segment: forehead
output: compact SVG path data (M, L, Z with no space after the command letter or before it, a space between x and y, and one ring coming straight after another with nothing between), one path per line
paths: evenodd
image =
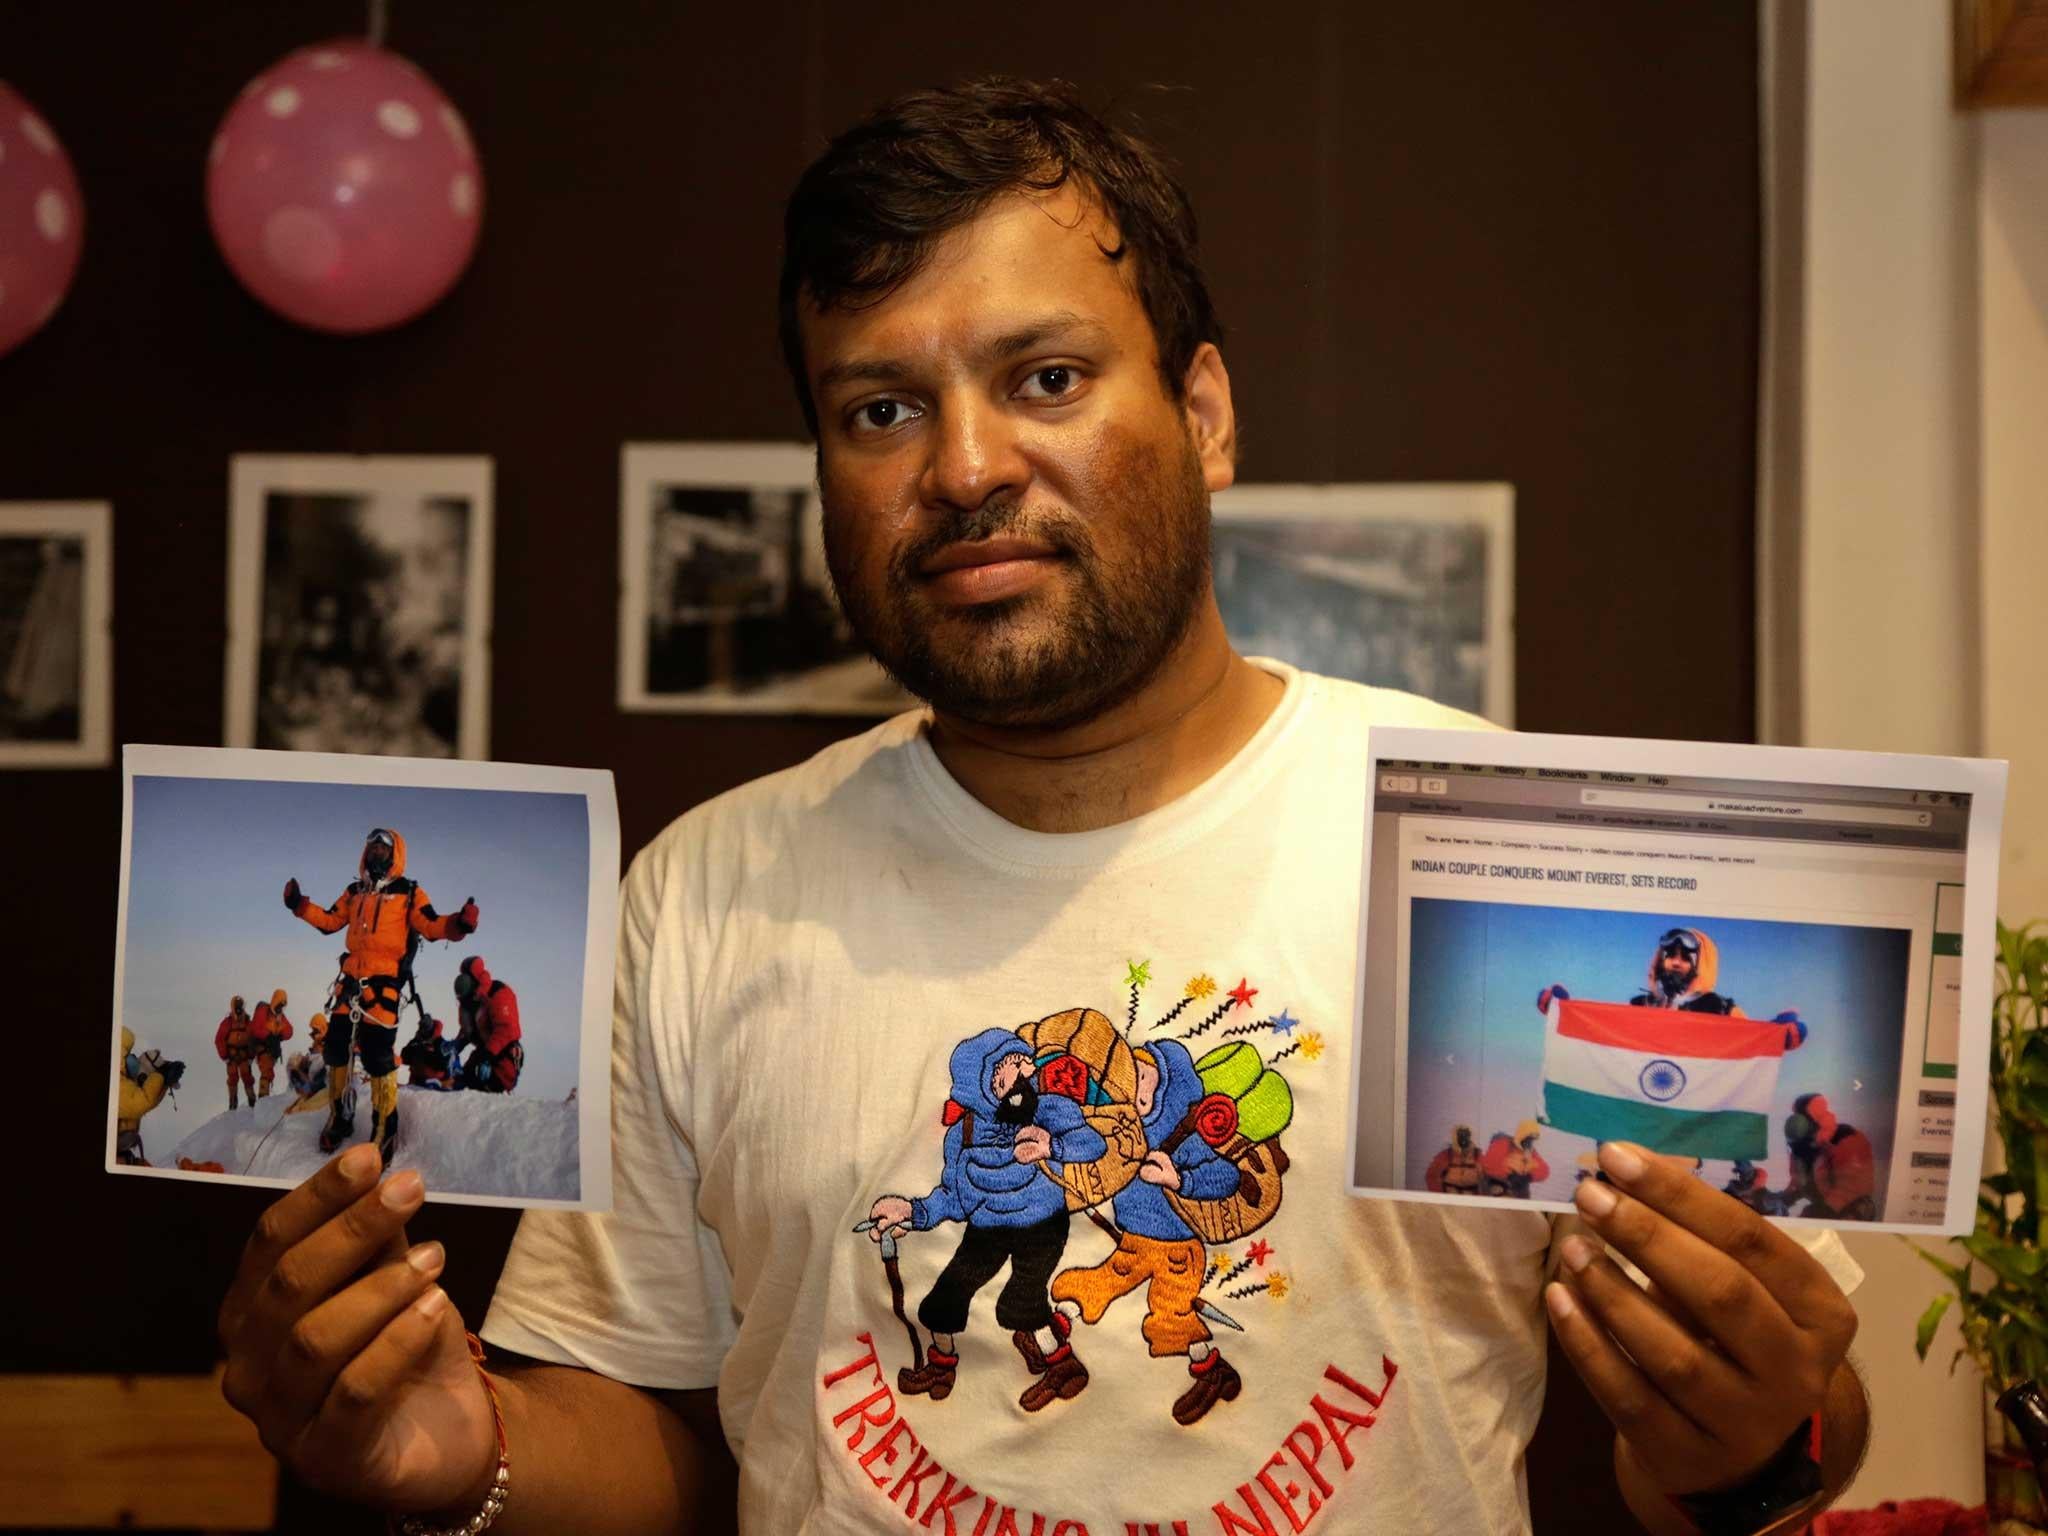
M1070 182L1047 194L1004 193L974 218L937 239L924 266L879 302L859 308L822 310L807 303L800 312L807 367L813 379L833 364L871 356L927 359L950 352L967 352L1035 316L1056 312L1102 326L1129 344L1140 335L1149 342L1150 327L1133 280L1134 254L1113 262L1106 253L1119 250L1122 238L1094 198Z

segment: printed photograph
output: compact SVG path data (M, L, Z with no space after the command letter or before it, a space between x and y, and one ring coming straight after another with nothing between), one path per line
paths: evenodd
M1513 722L1512 491L1505 485L1249 485L1232 487L1214 496L1213 565L1216 590L1227 631L1240 653L1273 657L1325 675L1409 691L1510 726Z
M233 467L227 743L264 749L472 759L488 756L491 504L491 466L487 458L236 457Z
M636 444L622 450L620 708L634 711L795 713L889 715L916 705L864 652L838 608L827 571L811 448L801 444Z
M0 503L0 767L103 767L110 759L110 508L104 503Z
M1881 1222L1896 1120L1911 934L1901 929L1418 898L1412 901L1405 1107L1406 1188L1485 1198L1569 1201L1578 1180L1595 1175L1598 1143L1626 1139L1668 1156L1766 1215Z
M608 1072L618 835L609 773L205 749L130 748L108 1157L109 1168L292 1187L348 1144L377 1142L390 1169L419 1168L431 1196L475 1203L600 1205L608 1201Z

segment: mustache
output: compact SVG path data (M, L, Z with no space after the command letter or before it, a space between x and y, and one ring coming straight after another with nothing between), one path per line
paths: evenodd
M901 546L891 561L891 575L896 586L913 584L923 564L951 544L979 542L999 537L1029 538L1049 545L1060 557L1089 563L1095 556L1095 543L1084 522L1070 514L1031 516L1019 499L995 497L972 509L956 509L927 532Z

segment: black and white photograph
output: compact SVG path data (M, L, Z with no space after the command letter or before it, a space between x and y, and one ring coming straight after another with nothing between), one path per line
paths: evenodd
M1502 484L1279 485L1244 484L1215 494L1213 560L1217 596L1230 639L1241 653L1273 657L1322 674L1412 692L1509 726L1513 725L1512 488Z
M228 746L427 758L479 759L488 756L492 464L484 457L237 456L233 461L226 717Z
M826 567L812 449L804 444L626 444L621 461L621 579L619 705L626 711L890 715L916 703L867 656L839 610Z
M111 510L107 503L0 503L0 768L100 767L110 761L110 566Z

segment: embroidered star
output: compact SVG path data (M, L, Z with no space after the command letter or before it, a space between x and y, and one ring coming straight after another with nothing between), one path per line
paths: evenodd
M1299 1025L1300 1021L1292 1016L1290 1011L1284 1009L1272 1022L1271 1027L1274 1033L1285 1036L1291 1036L1293 1030Z
M1126 984L1134 988L1143 987L1150 982L1149 960L1141 962L1127 962L1127 971Z
M1266 1288L1273 1300L1284 1300L1290 1287L1290 1280L1284 1273L1274 1272L1269 1277Z
M1322 1035L1310 1030L1301 1037L1301 1052L1305 1058L1312 1061L1320 1058L1324 1048L1324 1041Z
M1199 1001L1213 994L1217 989L1217 982L1209 974L1203 973L1192 978L1185 984L1185 995L1192 1000Z
M1259 1267L1263 1268L1267 1259L1272 1255L1272 1249L1267 1242L1261 1239L1249 1246L1246 1257Z
M1258 989L1249 987L1247 978L1241 978L1238 987L1230 990L1228 995L1233 1001L1234 1007L1249 1008L1252 998L1257 995Z
M1209 1268L1211 1275L1216 1274L1229 1267L1230 1261L1227 1250L1217 1250L1211 1254Z

